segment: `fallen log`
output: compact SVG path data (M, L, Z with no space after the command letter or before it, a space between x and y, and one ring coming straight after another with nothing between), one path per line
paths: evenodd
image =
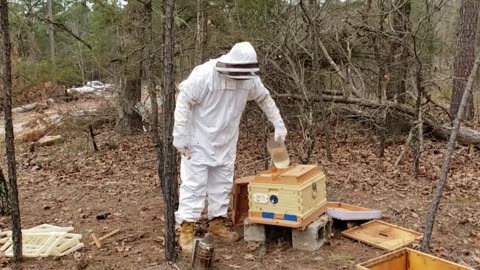
M64 140L62 136L61 135L57 135L55 136L45 136L38 140L37 142L38 146L50 146L55 144L62 143Z
M386 102L382 104L374 100L352 97L342 96L322 95L322 97L313 95L308 98L312 101L319 102L321 97L324 102L328 102L340 104L345 104L356 105L369 108L378 109L388 109L402 114L410 118L415 122L416 116L415 109L406 104L401 104L393 102ZM448 140L452 127L446 124L437 122L436 120L432 119L425 115L423 119L425 134L429 134L434 137L443 140ZM460 144L468 146L472 145L480 147L480 131L474 130L467 127L461 127L458 134L457 141ZM302 95L288 94L278 94L276 95L272 95L273 98L277 98L295 100L303 100L306 98Z
M38 103L30 103L32 104L28 104L14 108L12 110L13 113L22 113L31 111L35 109L38 105Z
M467 127L460 127L460 128L457 135L457 140L460 144L465 145L469 145L480 146L480 131L474 130ZM449 126L442 126L442 128L437 130L436 135L444 140L448 140L449 136L452 131L453 127Z

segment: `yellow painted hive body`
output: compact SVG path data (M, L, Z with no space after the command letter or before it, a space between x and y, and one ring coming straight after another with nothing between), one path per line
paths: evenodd
M440 258L408 248L404 248L383 255L363 263L357 264L356 269L359 270L384 270L388 269L395 270L474 270L474 269L451 262Z
M300 165L286 169L279 169L273 168L263 172L256 176L254 180L250 182L248 186L249 200L249 218L251 222L283 226L303 229L325 212L327 202L326 189L326 179L325 175L318 166L312 165Z

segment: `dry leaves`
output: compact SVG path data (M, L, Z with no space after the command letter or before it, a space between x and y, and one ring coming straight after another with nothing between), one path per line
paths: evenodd
M250 261L255 261L255 256L252 254L245 254L244 259Z
M472 256L472 258L476 263L480 264L480 258L476 256Z
M118 252L123 253L121 252L126 252L130 251L131 247L131 246L126 245L125 242L126 241L122 241L120 246L117 246L115 247Z
M261 244L263 243L253 241L249 241L248 243L247 241L247 249L251 251L255 251L256 250L263 245Z
M161 232L165 222L163 215L163 200L159 192L154 151L149 136L140 135L133 138L121 138L110 130L101 130L97 141L102 151L94 153L86 146L74 141L61 146L38 149L37 156L27 153L19 157L20 185L25 201L34 203L25 206L27 223L49 213L51 220L80 222L85 232L92 229L99 230L104 226L112 226L116 222L121 222L132 235L123 239L117 246L102 251L109 261L128 262L122 258L132 252L132 246L144 245L143 263L150 257L157 257L164 252L164 238ZM411 173L412 158L408 152L397 169L392 166L401 146L394 145L387 148L384 161L376 157L377 145L371 139L352 130L339 130L336 136L348 134L343 141L334 145L334 162L327 162L323 150L324 142L320 141L310 161L326 167L329 197L355 204L384 211L390 222L409 228L422 228L437 179L442 156L428 149L443 149L444 143L427 143L421 164L421 178L415 179ZM480 250L480 234L471 234L471 230L480 226L480 176L478 172L480 154L474 152L470 158L460 155L455 156L456 163L448 179L448 186L437 217L439 228L447 228L433 238L433 242L445 246L434 252L445 258L466 249ZM263 140L258 137L247 137L243 134L239 143L236 175L250 175L263 169ZM242 269L246 267L241 258L248 262L261 260L254 255L262 244L258 243L243 245L239 241L230 255L219 255L230 264L223 264L224 268ZM292 259L289 246L275 253L282 260L274 259L269 255L262 259L272 263L282 264ZM105 210L111 212L116 219L110 219L103 223L90 220L90 214ZM365 246L351 245L353 257L356 252L365 255ZM479 263L480 253L463 259L469 263ZM298 134L289 135L289 147L296 147ZM345 245L340 237L338 246L326 247L334 252ZM312 263L313 257L301 257L307 264ZM139 230L146 231L145 236L136 235ZM292 163L298 162L298 157L291 156ZM63 214L57 214L54 210L63 208ZM146 203L145 197L156 198ZM329 258L322 261L329 267ZM52 210L42 210L42 206L47 206ZM306 264L299 263L299 269ZM142 237L147 241L137 241ZM177 233L181 226L176 225ZM469 241L463 242L467 235ZM116 146L107 148L107 144ZM86 252L85 257L92 255ZM40 169L31 170L35 166Z

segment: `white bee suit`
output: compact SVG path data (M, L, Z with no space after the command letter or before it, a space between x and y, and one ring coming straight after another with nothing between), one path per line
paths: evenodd
M284 140L287 133L285 126L278 109L270 95L258 76L254 76L250 79L242 80L236 80L219 73L215 68L218 61L228 57L228 55L207 62L195 68L187 79L180 84L175 113L175 121L173 133L175 147L182 153L188 148L192 157L188 160L183 154L182 156L180 176L182 181L180 188L179 208L176 214L176 221L180 224L184 221L193 222L198 221L204 206L204 198L208 196L208 218L227 217L229 202L229 194L232 188L240 121L243 112L248 100L255 100L275 127L275 137L279 140Z

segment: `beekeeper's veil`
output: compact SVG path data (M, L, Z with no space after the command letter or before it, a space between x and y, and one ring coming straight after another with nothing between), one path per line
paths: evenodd
M257 56L255 50L252 45L248 42L242 42L234 45L228 54L222 56L218 61L215 69L220 73L228 77L235 79L249 79L253 78L257 76L259 72L259 66L257 60Z

